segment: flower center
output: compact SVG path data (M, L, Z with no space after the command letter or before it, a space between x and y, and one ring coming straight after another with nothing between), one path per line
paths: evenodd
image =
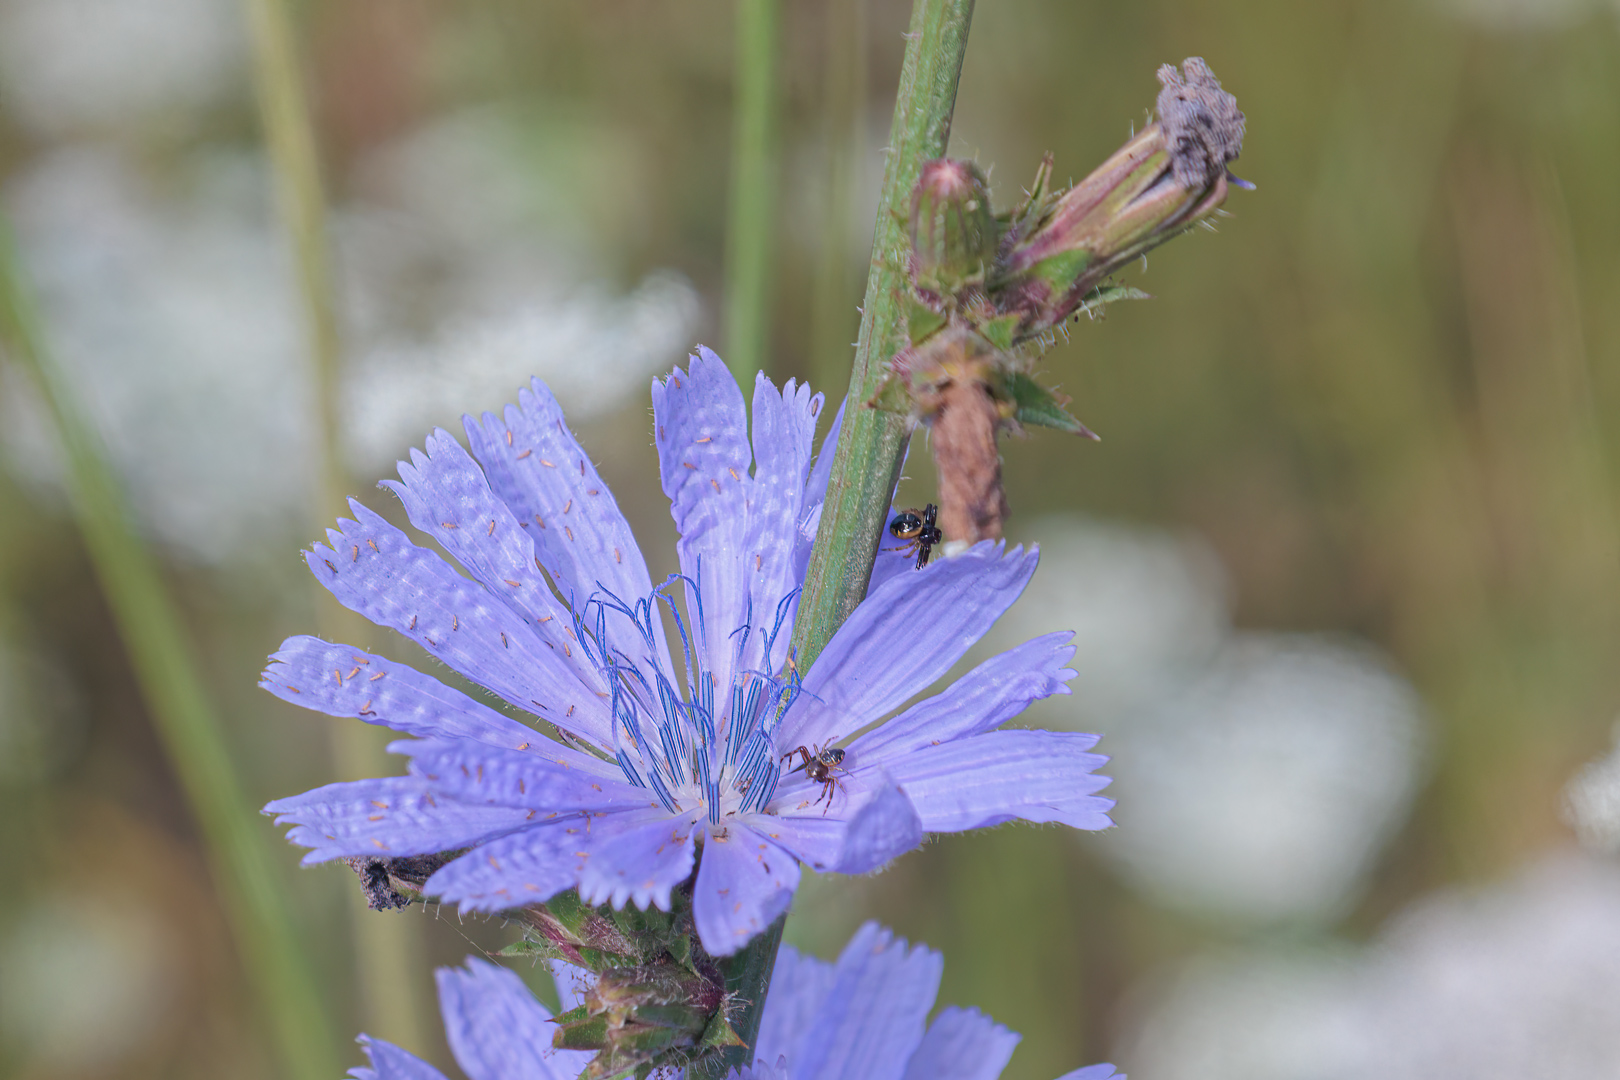
M746 666L750 658L766 666L783 633L792 595L780 602L769 632L746 621L726 637L734 649L730 692L718 695L715 676L705 668L693 641L709 642L698 583L677 574L632 607L600 587L584 607L585 617L576 615L576 632L610 689L615 757L628 782L651 790L670 813L686 812L696 804L705 807L710 825L718 825L723 816L764 809L775 792L781 771L772 736L777 720L801 691L797 669L788 661L784 677ZM653 623L659 599L668 604L681 639L685 670L683 687L661 661ZM628 620L645 648L639 661L608 645L608 619ZM695 600L696 619L686 618L665 590L676 580L686 581Z

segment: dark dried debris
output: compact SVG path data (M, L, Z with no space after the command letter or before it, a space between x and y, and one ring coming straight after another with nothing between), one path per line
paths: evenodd
M406 907L420 896L419 890L429 877L453 857L455 853L444 853L395 858L351 857L343 860L359 876L369 909L374 910L394 910ZM402 891L401 886L411 891Z

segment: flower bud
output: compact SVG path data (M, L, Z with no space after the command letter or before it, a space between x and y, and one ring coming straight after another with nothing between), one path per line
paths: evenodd
M670 910L598 907L587 905L573 889L511 913L530 930L532 935L503 949L500 955L563 960L596 976L575 1009L555 1017L554 1047L598 1052L581 1075L582 1080L597 1080L660 1067L679 1067L723 1047L741 1044L731 1022L734 1008L718 966L697 944L689 896L680 890L672 894Z
M913 191L910 226L912 279L918 293L935 302L957 297L969 288L982 284L997 251L998 233L985 178L974 163L962 159L935 159L924 163Z
M706 1046L734 1044L736 1037L725 1015L727 1002L723 989L714 981L665 962L636 968L604 971L576 1009L557 1017L553 1045L560 1049L598 1051L581 1078L613 1076L658 1061L670 1063L672 1054L688 1060Z
M1075 312L1091 290L1112 272L1212 214L1226 198L1230 178L1225 166L1241 151L1245 122L1233 96L1225 92L1202 59L1188 58L1181 72L1166 64L1157 73L1162 86L1156 105L1159 119L1134 136L1097 169L1028 221L1026 233L1013 244L994 284L1001 309L1021 312L1020 338L1049 332Z

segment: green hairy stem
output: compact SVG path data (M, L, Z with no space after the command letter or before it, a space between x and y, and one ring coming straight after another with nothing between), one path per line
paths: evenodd
M910 246L904 212L922 163L945 153L973 8L973 0L915 0L891 132L888 158L876 221L872 257L844 424L797 618L794 643L800 669L808 668L838 627L864 596L909 432L907 420L865 406L883 382L885 362L904 341L908 283L905 258ZM693 1066L691 1076L721 1078L732 1068L749 1064L785 920L785 915L724 965L728 989L740 1004L733 1025L746 1046L727 1049Z
M723 356L745 389L751 388L755 372L768 367L771 271L778 185L776 162L779 108L780 0L736 0L733 144L725 259Z
M876 218L872 257L844 420L819 529L800 601L794 639L799 668L808 668L836 630L864 596L909 434L908 420L866 406L884 382L886 361L906 342L908 227L909 200L923 161L945 154L973 6L972 0L918 0L914 7L892 126L882 192Z

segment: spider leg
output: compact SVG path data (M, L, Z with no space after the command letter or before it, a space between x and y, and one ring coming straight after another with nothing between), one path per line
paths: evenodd
M920 542L918 539L914 538L898 546L881 548L882 551L894 553L898 555L909 555L918 550Z

